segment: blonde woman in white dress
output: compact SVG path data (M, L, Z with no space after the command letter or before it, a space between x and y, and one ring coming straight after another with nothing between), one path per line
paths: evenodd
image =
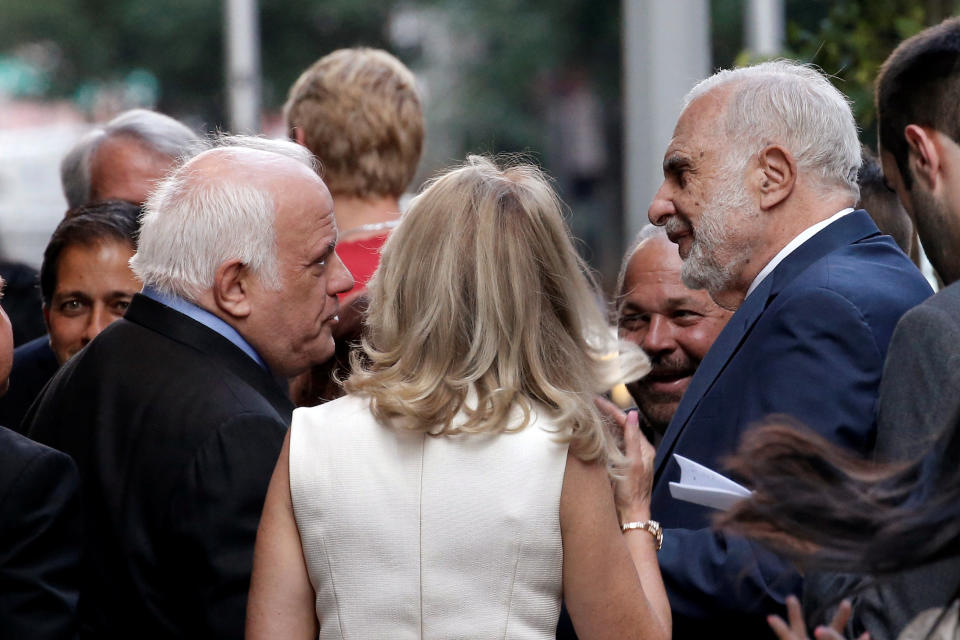
M545 177L533 166L500 167L486 158L470 157L465 165L435 178L415 200L387 242L370 288L371 300L362 350L345 385L348 395L319 407L298 409L271 483L257 540L247 620L248 639L343 638L500 638L546 640L553 638L563 598L580 638L670 638L670 609L657 564L658 526L649 519L649 492L653 450L638 431L635 412L621 426L627 457L623 457L593 403L593 393L611 386L610 334L591 282L573 246L557 198Z

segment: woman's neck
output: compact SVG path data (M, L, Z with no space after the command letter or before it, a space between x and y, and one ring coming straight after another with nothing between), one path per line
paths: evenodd
M355 241L383 234L391 228L388 224L397 222L400 217L400 211L398 199L390 196L383 197L365 198L350 196L334 196L334 214L341 237L345 236L347 241Z

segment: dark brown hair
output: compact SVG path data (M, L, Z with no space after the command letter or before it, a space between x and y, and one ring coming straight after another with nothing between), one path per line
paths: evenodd
M960 432L957 413L926 454L910 463L891 464L868 462L833 444L808 429L782 416L746 434L737 453L728 461L730 469L748 482L755 493L718 518L718 525L760 541L809 567L880 575L904 570L960 554Z
M890 235L906 254L912 256L914 244L914 226L907 213L902 206L896 193L888 186L878 161L868 148L862 147L862 163L857 177L860 190L860 198L856 207L867 210L881 232Z
M876 81L876 108L878 120L878 138L882 150L891 152L896 162L905 186L908 190L913 186L907 163L908 148L904 135L904 128L911 123L932 128L960 142L960 35L960 18L950 18L903 41L884 62Z
M126 244L135 250L137 245L141 209L138 205L118 200L111 200L79 206L69 210L52 235L45 250L39 276L42 301L45 306L49 304L57 285L58 271L61 255L66 248L77 245L89 246L104 242L114 242Z

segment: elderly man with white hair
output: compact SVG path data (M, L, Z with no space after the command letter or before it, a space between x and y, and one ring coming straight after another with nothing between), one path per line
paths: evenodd
M81 624L90 637L157 638L241 638L255 535L265 494L292 412L285 381L333 355L332 328L337 322L337 295L350 289L354 281L335 253L337 234L329 191L315 172L309 152L293 143L252 138L229 138L175 169L160 185L147 203L138 250L130 264L145 286L133 300L124 318L112 324L63 367L24 420L32 438L72 455L80 470L85 522Z
M149 193L171 168L178 159L199 149L199 138L189 127L164 114L144 109L132 109L118 115L104 125L96 127L84 135L71 149L63 159L60 166L62 188L70 209L92 202L116 199L142 204Z
M864 455L873 447L878 386L890 337L900 315L932 293L924 278L889 236L882 236L866 211L852 209L858 198L857 173L862 158L855 124L847 101L815 68L779 61L718 73L695 86L688 95L663 161L664 180L648 212L651 222L665 227L683 259L682 278L687 287L704 288L719 305L737 310L698 367L658 447L651 510L664 529L660 563L674 613L674 638L714 637L721 628L749 638L770 635L763 616L781 612L786 595L799 589L800 577L771 555L742 540L711 530L712 509L673 498L669 485L680 477L676 453L713 469L722 469L723 457L733 452L744 430L772 413L787 414L832 440Z

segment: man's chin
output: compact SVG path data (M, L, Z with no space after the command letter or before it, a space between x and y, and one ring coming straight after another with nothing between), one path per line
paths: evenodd
M677 404L671 404L667 405L646 403L641 403L638 405L643 421L647 427L661 436L665 433L671 419L677 408Z
M667 425L678 407L682 394L670 393L666 394L653 392L649 388L631 390L631 394L636 402L642 416L652 425L660 424Z
M337 344L332 336L327 334L325 338L317 347L313 352L310 359L311 363L311 367L316 367L326 365L335 357Z

